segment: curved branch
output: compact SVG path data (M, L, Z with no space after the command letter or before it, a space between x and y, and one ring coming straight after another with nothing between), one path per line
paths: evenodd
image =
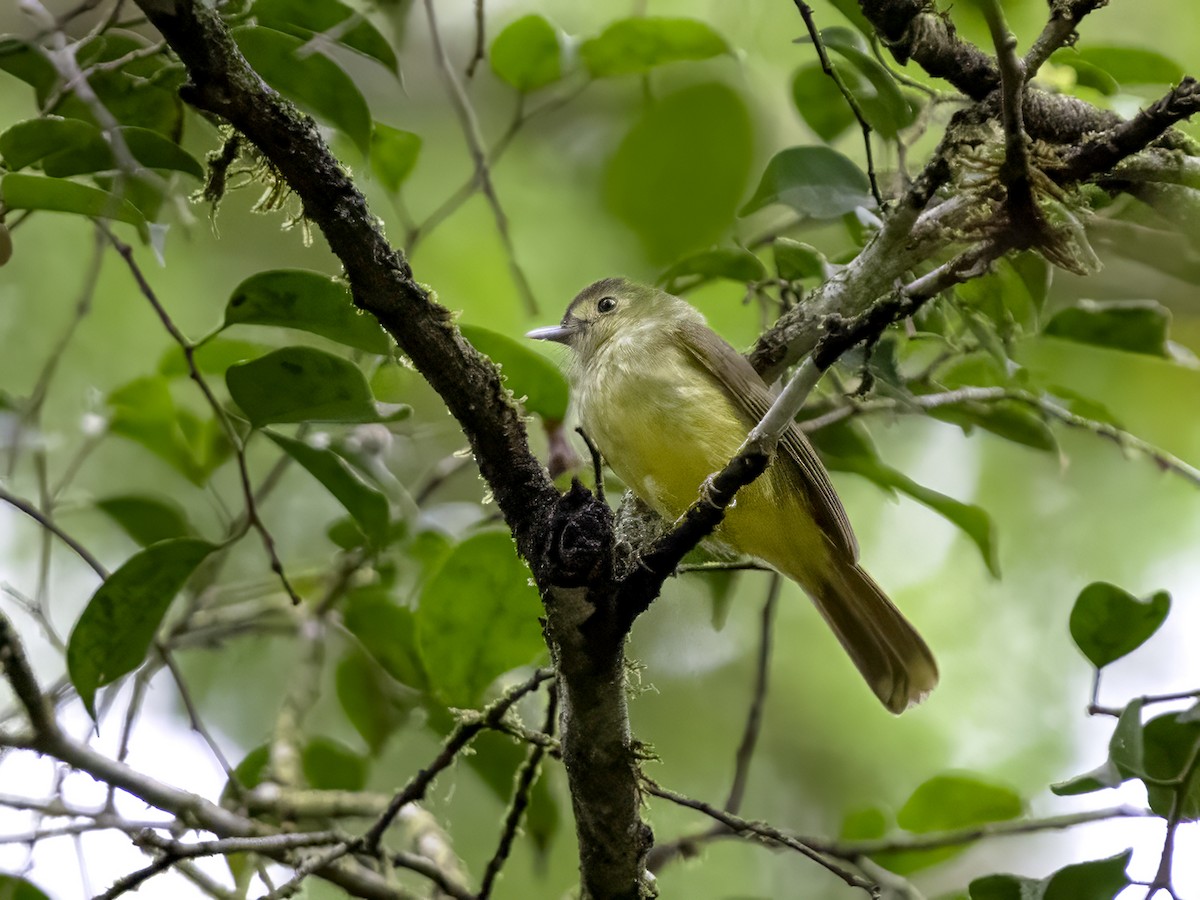
M268 87L246 62L215 8L193 0L137 0L139 6L188 68L189 80L179 91L189 104L225 119L257 146L303 203L305 216L318 226L344 268L356 305L375 316L441 397L465 431L480 470L489 485L523 555L537 568L545 521L558 496L543 467L530 451L521 413L512 402L496 368L460 335L447 309L436 302L434 294L416 281L405 255L390 246L361 194L320 136L314 122Z

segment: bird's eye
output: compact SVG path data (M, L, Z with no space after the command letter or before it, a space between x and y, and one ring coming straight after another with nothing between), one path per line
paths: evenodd
M608 313L617 307L617 299L611 296L606 296L601 298L597 303L597 310L601 313Z

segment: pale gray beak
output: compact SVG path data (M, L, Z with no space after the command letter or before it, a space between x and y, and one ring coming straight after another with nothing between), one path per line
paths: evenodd
M552 341L569 345L579 329L577 325L560 325L538 328L526 333L527 338Z

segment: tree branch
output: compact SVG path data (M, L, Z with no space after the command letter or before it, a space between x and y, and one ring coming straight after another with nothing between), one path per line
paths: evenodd
M1081 20L1091 12L1107 4L1108 0L1061 0L1051 3L1050 16L1045 27L1024 58L1024 66L1027 78L1031 79L1055 51L1063 46L1073 46L1077 37L1075 30Z
M137 0L140 7L188 69L189 81L179 92L193 106L228 120L268 159L303 203L305 216L318 226L343 266L357 305L377 317L440 396L464 429L482 474L488 483L522 553L539 573L537 560L543 541L542 525L558 497L542 466L530 452L522 414L512 402L496 368L459 335L448 310L438 304L429 290L417 283L403 254L389 246L376 219L340 162L331 154L313 122L264 84L243 58L215 8L195 0Z
M1061 165L1047 170L1049 175L1059 184L1077 183L1110 170L1124 159L1146 148L1170 127L1200 111L1200 82L1191 77L1186 77L1164 96L1129 120L1113 125L1065 154Z

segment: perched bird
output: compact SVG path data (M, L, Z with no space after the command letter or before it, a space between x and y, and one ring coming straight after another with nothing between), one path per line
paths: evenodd
M562 343L574 350L569 372L573 401L583 428L614 471L637 496L663 517L674 521L697 499L703 481L724 467L772 403L769 389L746 359L706 325L703 316L688 303L661 290L612 277L587 286L570 304L560 325L530 331L528 337ZM938 672L932 654L920 635L859 565L856 541L844 510L816 453L794 423L782 437L776 457L763 475L739 492L713 537L737 552L761 559L805 589L879 700L895 714L920 701L937 684Z

